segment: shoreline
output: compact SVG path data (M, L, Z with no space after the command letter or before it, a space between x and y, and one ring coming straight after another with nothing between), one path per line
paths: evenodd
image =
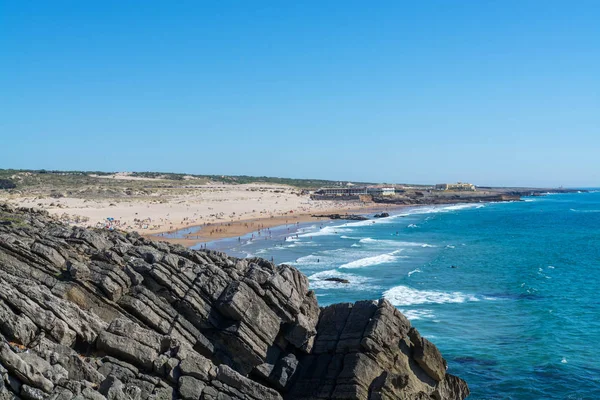
M210 223L193 226L186 226L168 231L141 235L149 239L163 241L174 244L180 244L188 247L213 242L224 239L231 239L253 233L263 229L267 229L312 222L335 221L344 221L342 220L334 220L324 217L313 217L313 213L301 213L301 214L254 218L229 222ZM353 214L362 215L414 207L414 205L390 205L373 203L355 207L326 210L319 210L318 214ZM181 233L181 237L171 237L182 231L189 231L185 233Z
M208 223L203 225L183 226L164 232L141 234L147 239L163 241L174 244L180 244L186 247L192 247L197 245L210 243L226 239L231 239L258 232L263 229L269 229L312 222L335 221L343 222L344 220L335 220L324 217L312 217L313 213L301 213L293 215L287 215L253 218L228 222ZM353 214L362 215L397 210L430 206L444 206L456 204L467 204L480 203L484 204L502 202L511 202L515 200L490 201L464 201L436 203L407 204L387 203L366 203L360 206L320 210L319 214ZM190 233L182 233L180 237L171 237L163 235L173 235L189 229ZM523 200L520 196L518 202Z

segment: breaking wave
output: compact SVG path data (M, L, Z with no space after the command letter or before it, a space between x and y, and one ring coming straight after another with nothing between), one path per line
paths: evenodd
M384 292L383 296L391 302L395 306L406 306L422 304L434 304L457 303L480 301L480 300L477 296L460 292L445 292L430 290L419 290L404 286L396 286Z
M367 257L344 264L339 267L340 268L352 269L353 268L361 268L376 265L382 264L389 263L396 261L400 258L397 254L403 250L398 250L391 253L378 255L377 256Z
M408 319L412 321L413 320L418 320L426 318L430 319L435 317L435 316L431 310L423 309L425 310L403 310L401 309L402 314Z
M345 273L335 270L328 270L316 273L308 277L311 289L347 289L364 291L365 290L377 290L381 287L369 284L370 279L365 277L359 276L353 274ZM328 278L335 278L347 280L349 283L344 283L324 280Z
M337 235L341 233L347 233L352 232L352 229L345 228L341 227L332 226L328 226L323 228L316 232L311 232L303 233L298 235L299 238L307 237L320 236L326 236Z

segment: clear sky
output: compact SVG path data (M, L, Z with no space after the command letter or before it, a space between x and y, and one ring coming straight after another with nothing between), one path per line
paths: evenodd
M531 185L600 186L600 0L482 1L237 1L46 1L0 0L0 168L183 172L206 174L237 174L392 182L434 183L460 180L493 185Z

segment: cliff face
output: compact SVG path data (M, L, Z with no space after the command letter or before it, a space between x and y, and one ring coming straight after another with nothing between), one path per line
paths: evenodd
M387 301L366 301L319 308L314 293L308 289L308 279L293 267L274 265L263 259L238 259L211 251L193 251L183 247L150 241L135 234L87 230L57 224L45 214L0 206L0 398L57 399L247 399L463 399L469 394L465 381L446 373L446 363L436 347L411 327L409 321Z

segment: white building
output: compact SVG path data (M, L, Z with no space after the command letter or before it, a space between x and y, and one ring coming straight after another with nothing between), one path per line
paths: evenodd
M384 196L391 196L395 195L395 188L391 187L368 187L367 190L368 194L379 196L379 195Z

